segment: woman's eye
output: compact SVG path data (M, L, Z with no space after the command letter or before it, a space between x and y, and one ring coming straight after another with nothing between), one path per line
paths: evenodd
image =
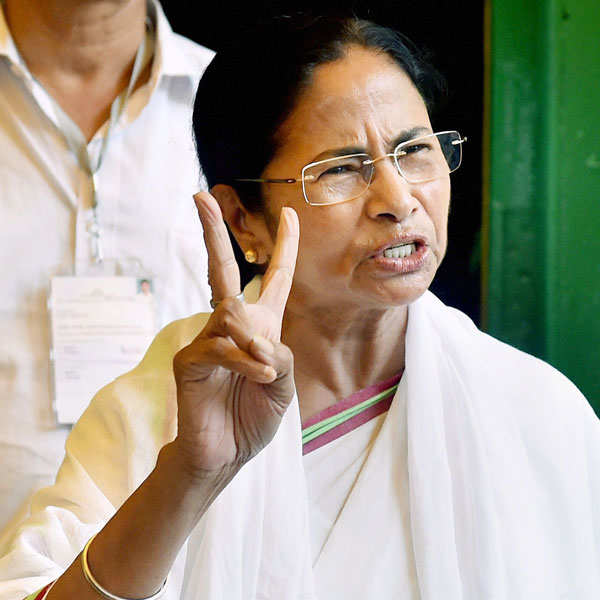
M326 175L333 175L342 173L347 172L348 169L346 165L341 165L333 167L332 167L326 170L323 174Z
M355 172L358 170L356 166L352 164L341 164L332 166L323 172L321 176L337 175L341 175Z
M403 153L410 154L414 154L430 149L430 146L426 144L422 143L423 144L416 144L412 145L402 148L401 154Z

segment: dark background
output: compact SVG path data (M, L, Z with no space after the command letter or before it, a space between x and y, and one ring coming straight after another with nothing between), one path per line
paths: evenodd
M479 233L481 225L481 159L483 111L483 0L474 1L424 0L420 2L383 1L373 0L369 2L255 1L235 6L229 2L199 2L163 0L163 8L174 30L217 52L222 42L235 33L240 24L245 24L260 16L308 10L315 12L330 8L345 8L356 15L399 30L421 47L426 47L431 53L431 61L447 79L448 95L444 105L433 118L434 130L456 129L469 139L464 146L463 165L452 176L453 185L448 252L431 289L447 303L466 312L478 323L480 318L480 273ZM268 69L270 65L256 65L256 69ZM243 107L243 90L239 102Z

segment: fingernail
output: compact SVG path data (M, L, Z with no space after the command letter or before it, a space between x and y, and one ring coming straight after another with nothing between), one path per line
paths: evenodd
M274 368L270 366L266 366L264 369L264 374L265 376L268 380L270 382L274 381L277 377L277 373Z
M291 231L296 231L298 227L297 224L299 219L295 218L296 212L292 207L282 207L282 216L285 220L288 227Z
M271 357L274 352L274 345L267 339L260 335L256 335L252 338L251 342L258 351L266 357Z
M202 202L202 198L199 192L193 195L193 197L196 207L199 212L202 212L202 207L203 209Z

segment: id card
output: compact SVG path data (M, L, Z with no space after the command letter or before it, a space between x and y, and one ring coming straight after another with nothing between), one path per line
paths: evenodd
M142 358L156 332L157 327L155 305L151 279L120 277L54 277L51 281L49 303L52 343L51 355L54 390L54 406L58 423L71 425L78 419L94 395L99 389L135 366Z

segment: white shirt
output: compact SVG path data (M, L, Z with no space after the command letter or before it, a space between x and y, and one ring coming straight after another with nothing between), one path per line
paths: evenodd
M51 483L62 458L68 429L56 427L50 390L48 317L46 302L51 276L85 273L91 262L91 245L86 228L90 217L91 188L89 176L79 165L62 134L51 101L27 69L19 55L0 8L0 218L2 225L0 244L0 415L0 527L6 523L33 489ZM192 138L191 111L198 81L214 53L172 32L159 4L150 3L149 14L154 14L156 29L155 55L149 80L133 94L113 131L107 152L98 174L99 216L107 265L142 261L145 272L154 277L154 293L158 303L160 324L208 308L207 259L192 194L203 186ZM88 144L88 151L94 161L106 130L106 123Z

